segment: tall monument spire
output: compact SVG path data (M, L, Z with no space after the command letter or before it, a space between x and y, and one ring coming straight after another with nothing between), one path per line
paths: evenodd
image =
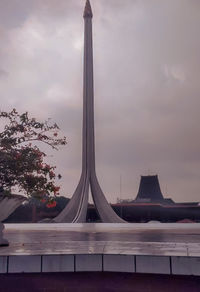
M96 175L95 164L95 146L94 123L94 97L93 74L93 52L92 29L92 15L93 17L91 6L89 0L86 0L85 10L83 15L85 24L84 33L84 63L83 86L83 117L82 140L82 171L79 183L70 201L66 207L54 220L54 222L79 222L81 223L86 222L87 209L88 205L89 187L90 187L94 203L102 222L115 223L125 222L113 211L113 209L107 201L101 189Z
M91 7L90 2L89 0L86 0L85 8L83 16L84 18L88 18L86 17L92 18L93 16Z

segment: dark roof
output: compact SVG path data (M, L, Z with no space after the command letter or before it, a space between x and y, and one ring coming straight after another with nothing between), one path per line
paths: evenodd
M140 184L138 193L136 199L137 200L149 200L152 202L156 202L165 200L164 199L163 195L160 188L158 177L157 175L153 176L141 176Z

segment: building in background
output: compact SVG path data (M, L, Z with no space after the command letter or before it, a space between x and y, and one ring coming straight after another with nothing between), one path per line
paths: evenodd
M141 178L138 193L136 199L132 202L139 203L153 203L170 204L174 204L174 201L171 199L165 199L161 191L160 185L159 183L158 176L156 175L149 176L151 175L147 176L141 176Z

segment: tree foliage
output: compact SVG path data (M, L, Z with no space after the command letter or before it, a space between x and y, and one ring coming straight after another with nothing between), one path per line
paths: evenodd
M50 124L50 120L43 122L39 122L34 118L30 118L27 112L20 114L14 109L9 112L0 111L0 118L5 120L6 125L0 135L0 185L3 190L7 191L17 187L21 191L25 192L29 196L33 196L42 198L52 198L59 193L59 188L55 183L56 178L55 169L57 167L47 164L45 161L46 154L42 151L40 149L38 145L41 143L47 145L53 149L58 150L59 145L66 145L66 137L59 137L59 128L57 124ZM59 174L57 178L62 178ZM48 204L52 201L48 199ZM52 204L56 204L53 201Z

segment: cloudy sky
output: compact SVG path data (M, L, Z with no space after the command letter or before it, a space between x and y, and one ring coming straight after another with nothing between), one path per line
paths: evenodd
M121 198L132 198L136 196L141 175L158 174L164 197L170 197L176 201L200 201L200 54L200 0L91 0L94 15L93 22L94 47L95 97L96 148L97 171L98 178L108 200L114 202L120 195L120 176L121 178ZM29 111L31 115L41 120L51 118L59 124L63 134L67 136L68 145L56 153L49 151L49 159L63 176L61 194L71 196L78 182L81 168L82 81L83 57L83 9L85 4L85 0L0 0L0 84L1 110L9 110L15 107L19 111Z

